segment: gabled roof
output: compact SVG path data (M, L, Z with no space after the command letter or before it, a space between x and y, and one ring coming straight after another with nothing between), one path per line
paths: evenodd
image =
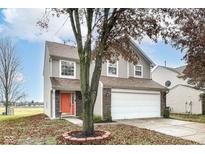
M66 58L70 58L78 60L79 59L77 49L76 47L64 44L54 42L46 41L45 45L47 48L49 52L49 56L62 57ZM136 49L136 53L137 51L141 57L142 56L147 62L151 64L151 66L155 66L155 64L142 50L132 39L130 39L131 45Z
M133 46L144 59L151 64L151 66L155 67L154 66L156 65L144 52L131 38L130 41Z
M158 65L151 71L153 72L158 68L160 68L158 67L164 68L168 70L172 71L178 74L178 75L182 75L184 70L186 67L186 65L174 68L164 66Z
M175 70L182 74L186 67L186 65L185 65L183 66L182 66L174 68Z

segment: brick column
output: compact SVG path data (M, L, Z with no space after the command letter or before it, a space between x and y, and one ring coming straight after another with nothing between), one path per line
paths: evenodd
M81 102L82 98L81 93L80 91L76 91L76 116L81 116L83 111L82 106L83 108L82 104L82 100Z
M107 120L108 119L110 114L111 114L111 88L103 88L103 118L102 116L103 120Z
M61 116L60 113L60 92L61 91L57 90L55 92L55 113L56 117L60 117Z
M55 104L56 106L55 101L55 90L53 88L52 93L52 118L56 118L55 111Z
M160 92L161 98L161 116L163 117L164 116L164 112L166 105L166 91L162 91Z

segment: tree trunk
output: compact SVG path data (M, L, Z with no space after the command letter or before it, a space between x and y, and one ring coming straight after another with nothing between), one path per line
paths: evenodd
M89 94L87 96L86 94L82 97L83 99L83 131L85 136L93 136L94 134L94 127L93 116L93 112L92 108L93 108L91 103L91 99L89 98L91 98Z
M6 103L5 106L5 115L8 115L8 105L7 104L9 103Z
M9 103L7 91L6 89L5 100L5 115L8 115L8 109Z
M87 60L83 59L87 57L85 57L81 59L80 65L81 87L82 102L83 106L83 134L86 136L92 136L94 135L94 131L93 114L93 105L91 99L91 95L89 81L90 74L89 76L90 66L90 61L86 59Z

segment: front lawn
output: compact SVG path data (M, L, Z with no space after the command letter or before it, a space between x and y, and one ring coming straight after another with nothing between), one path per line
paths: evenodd
M24 108L26 107L19 108L21 107L17 108L14 108L14 115L1 115L3 111L4 113L5 109L5 108L0 107L0 122L5 120L9 121L7 120L17 119L17 118L29 116L38 114L42 114L43 112L43 108Z
M58 144L59 138L64 131L74 130L78 130L82 128L72 124L65 120L49 120L42 114L37 115L10 120L4 121L0 121L0 144ZM197 144L197 143L190 141L166 135L149 130L121 124L105 124L96 126L96 129L106 130L111 132L111 140L106 144L148 144L146 145L153 144L192 144Z
M170 116L170 118L181 120L194 122L205 123L205 115L198 115L194 114L196 115L192 114L194 115L190 114L176 114L172 113Z

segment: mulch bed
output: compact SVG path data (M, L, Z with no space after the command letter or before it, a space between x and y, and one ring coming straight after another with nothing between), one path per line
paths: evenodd
M14 120L4 121L0 123L0 144L61 144L60 139L63 133L67 131L77 130L81 130L81 128L68 122L65 120L53 120L45 119L45 115L41 114L17 119ZM149 130L121 124L105 124L103 125L99 125L94 129L99 130L107 131L111 132L111 138L106 142L101 144L110 144L114 145L118 144L131 145L135 144L142 145L148 145L152 144L156 145L160 144L161 145L167 144L165 145L183 145L198 144L198 143L186 140L179 138L166 135L153 131Z

